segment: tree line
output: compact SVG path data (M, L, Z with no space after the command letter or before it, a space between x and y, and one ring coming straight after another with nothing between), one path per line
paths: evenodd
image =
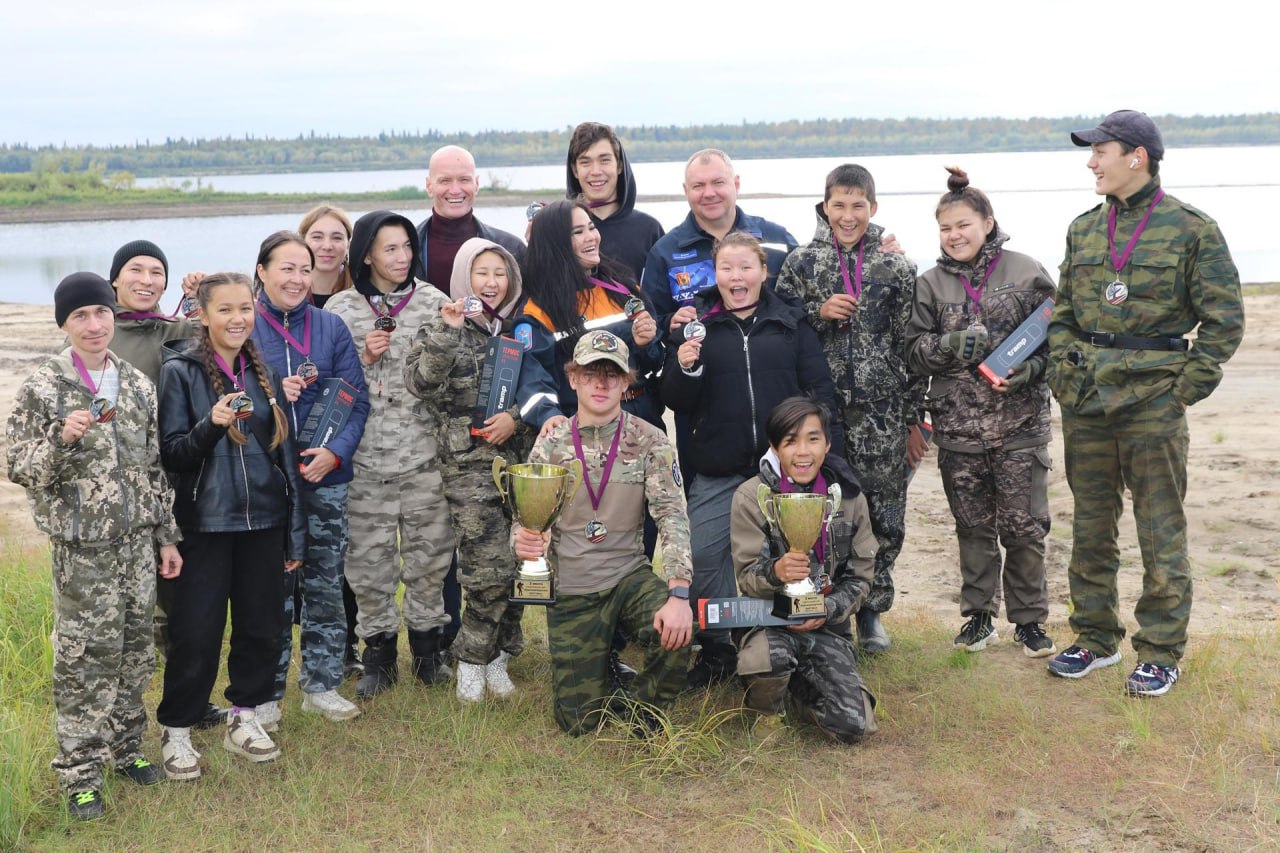
M350 137L308 133L287 140L252 136L193 139L140 140L128 146L32 146L20 143L0 145L0 173L51 171L77 172L99 167L104 173L128 172L139 176L424 168L432 151L445 144L463 145L486 167L563 163L571 126L559 130L446 133L438 131L386 131L373 136ZM682 160L699 147L722 147L738 158L769 158L1055 150L1063 148L1069 131L1097 123L1099 115L1055 118L897 119L824 119L685 126L649 125L616 128L634 162ZM1280 113L1207 116L1155 116L1169 147L1280 144Z

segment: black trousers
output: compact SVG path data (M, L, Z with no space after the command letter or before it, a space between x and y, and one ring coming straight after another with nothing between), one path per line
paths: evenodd
M258 531L207 533L185 530L179 547L183 560L182 571L174 583L169 626L169 650L165 668L163 697L155 715L162 726L189 727L204 716L209 696L217 676L229 603L231 619L231 633L227 667L230 682L224 695L233 706L250 707L270 701L286 623L284 613L285 587L283 573L285 535L282 527Z

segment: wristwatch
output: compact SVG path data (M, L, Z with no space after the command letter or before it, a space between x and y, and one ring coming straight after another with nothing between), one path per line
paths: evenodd
M668 589L668 594L669 598L674 597L686 601L688 601L690 597L688 586L676 586Z

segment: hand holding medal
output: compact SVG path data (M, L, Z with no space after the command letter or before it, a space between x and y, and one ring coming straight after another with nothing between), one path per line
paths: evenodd
M89 410L77 410L68 414L63 426L60 437L63 444L69 446L83 438L94 421L94 417Z
M686 370L692 369L700 359L700 350L707 333L706 327L700 320L694 319L685 325L683 335L685 339L677 351L677 360L681 367Z
M643 301L639 297L631 296L624 305L624 313L632 324L632 339L637 346L645 347L657 337L657 325L648 311Z

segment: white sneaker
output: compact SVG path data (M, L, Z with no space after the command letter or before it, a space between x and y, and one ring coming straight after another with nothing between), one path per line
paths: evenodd
M321 692L304 694L301 705L301 711L309 713L317 713L332 721L345 721L360 715L361 711L356 705L343 697L335 690L329 690Z
M199 779L201 775L199 762L200 754L193 746L190 740L190 727L164 727L162 731L162 766L169 779L182 781Z
M239 711L233 710L228 719L228 726L223 745L228 751L241 755L255 763L274 760L281 755L281 750L263 730L253 711L243 710Z
M273 700L257 706L254 710L257 721L264 732L277 732L282 719L282 709L280 700Z
M485 680L489 691L499 697L508 697L516 691L516 686L507 672L507 664L511 656L505 652L501 652L497 658L485 667Z
M458 661L456 669L457 681L456 694L458 699L464 702L475 703L483 701L484 697L486 677L486 670L485 666Z

